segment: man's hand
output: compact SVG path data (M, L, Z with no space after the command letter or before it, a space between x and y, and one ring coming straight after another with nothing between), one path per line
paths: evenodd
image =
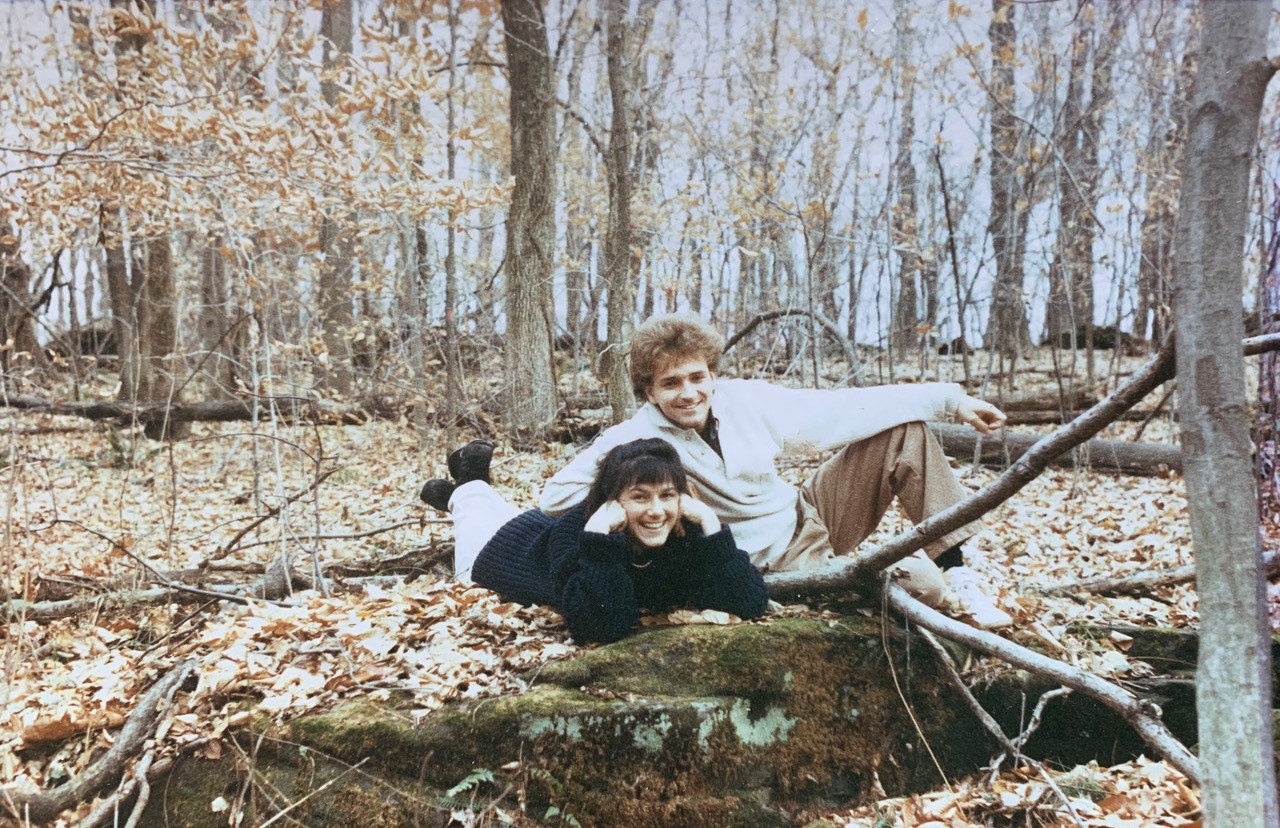
M1007 418L1005 414L997 408L989 403L971 396L966 395L957 407L955 414L957 420L971 426L982 435L989 435L1003 427Z
M680 511L681 517L699 526L705 535L712 535L720 531L721 525L720 521L711 508L691 495L683 494L680 499Z
M627 517L625 511L619 502L611 499L600 506L583 527L585 531L603 534L608 534L619 530L627 523Z

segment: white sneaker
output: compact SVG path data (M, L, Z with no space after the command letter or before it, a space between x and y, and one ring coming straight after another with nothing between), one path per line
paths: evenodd
M946 570L944 574L949 584L950 602L960 612L970 617L976 626L983 629L995 629L1005 627L1013 623L1013 618L996 604L995 600L984 591L985 580L977 571L967 566L959 566Z

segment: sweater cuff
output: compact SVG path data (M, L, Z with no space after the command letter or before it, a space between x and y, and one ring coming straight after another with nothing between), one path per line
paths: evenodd
M580 548L582 556L586 559L597 563L622 565L627 562L630 554L625 537L620 534L603 534L585 531L581 534Z

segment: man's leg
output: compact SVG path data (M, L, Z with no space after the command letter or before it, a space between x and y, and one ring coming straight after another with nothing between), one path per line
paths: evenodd
M829 532L832 545L837 554L848 554L875 530L895 496L911 521L917 523L953 505L970 494L956 479L939 443L923 423L911 422L846 446L826 462L802 485L802 495L813 505ZM974 534L981 526L975 522L954 530L926 547L928 557L933 558Z
M838 554L849 554L874 531L896 495L911 521L918 522L960 501L968 494L954 476L940 444L923 423L915 422L896 427L849 445L823 464L802 487L801 495L827 531L831 548ZM941 571L931 559L975 533L979 525L969 524L948 534L895 565L895 578L911 593L933 607L940 604L948 587Z
M454 526L455 546L454 566L456 578L463 583L472 584L471 571L477 557L485 545L503 525L519 514L520 510L506 501L485 481L476 480L458 485L448 503Z

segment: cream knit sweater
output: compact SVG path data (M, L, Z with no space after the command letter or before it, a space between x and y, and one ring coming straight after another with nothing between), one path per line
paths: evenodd
M675 446L696 493L731 527L738 545L762 571L781 558L796 529L798 490L780 477L775 464L779 456L794 452L832 450L906 422L950 419L965 394L958 384L936 383L821 390L784 388L759 380L717 380L711 408L718 421L723 460L703 441L697 431L672 424L654 404L644 404L632 418L606 430L545 484L540 504L544 512L559 515L583 499L595 477L598 461L613 447L636 439L659 437Z

